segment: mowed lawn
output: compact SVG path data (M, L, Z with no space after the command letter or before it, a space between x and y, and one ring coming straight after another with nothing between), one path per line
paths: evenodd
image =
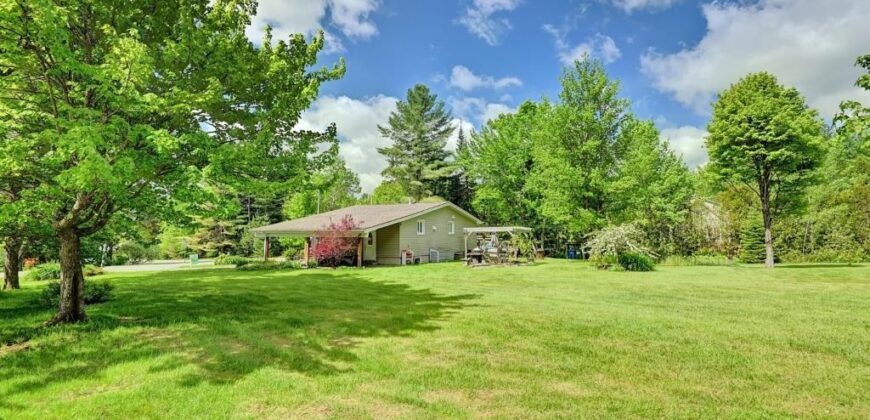
M33 308L29 302L42 285L27 282L23 291L0 293L0 418L277 418L360 417L364 418L499 417L523 418L678 417L817 417L870 418L870 266L783 266L771 271L758 267L660 267L653 273L600 272L582 263L549 260L532 267L467 268L455 263L409 267L242 273L229 268L104 276L117 286L112 302L89 307L90 323L48 330L39 326L52 312Z

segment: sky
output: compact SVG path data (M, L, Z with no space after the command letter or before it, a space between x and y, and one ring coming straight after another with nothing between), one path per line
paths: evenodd
M633 113L654 123L691 169L707 162L703 142L714 96L744 75L759 71L770 71L786 86L796 87L825 120L830 121L842 100L854 99L870 105L870 95L853 86L861 71L853 65L857 56L870 53L870 0L737 0L731 1L645 0L260 0L258 12L247 32L252 41L260 42L265 25L272 25L275 39L301 32L309 36L323 29L327 40L318 65L329 66L343 56L348 67L345 78L322 85L319 99L302 116L300 128L321 129L334 122L338 128L341 155L358 175L364 192L371 192L381 181L386 162L376 151L389 143L378 135L377 126L385 124L396 103L414 83L427 84L451 110L455 125L474 130L499 114L513 112L524 100L556 99L560 90L559 77L564 67L586 54L603 61L610 77L620 80L623 97L631 101ZM447 148L456 147L454 134Z

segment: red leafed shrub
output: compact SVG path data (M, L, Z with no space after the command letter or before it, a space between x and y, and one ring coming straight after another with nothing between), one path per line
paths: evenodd
M316 244L313 249L313 256L317 261L319 266L335 267L342 264L353 264L358 244L361 239L358 237L351 237L351 231L359 229L359 225L353 220L352 216L348 214L343 217L339 222L330 221L329 226L324 226L323 230L315 232Z

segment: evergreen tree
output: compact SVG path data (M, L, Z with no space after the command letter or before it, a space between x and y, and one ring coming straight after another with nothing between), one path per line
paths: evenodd
M397 102L397 110L392 113L387 126L379 126L380 134L393 142L392 146L377 150L388 159L388 167L382 172L388 179L395 181L416 201L434 193L439 182L453 172L454 167L447 160L451 154L445 150L446 141L454 129L451 124L451 115L445 110L443 102L424 85L419 84L408 90L406 100Z
M741 247L739 255L740 260L745 263L755 264L764 262L766 257L765 242L765 235L763 223L755 219L751 219L746 222L741 232Z

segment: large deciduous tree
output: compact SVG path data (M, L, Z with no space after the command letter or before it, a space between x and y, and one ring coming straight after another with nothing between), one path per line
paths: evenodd
M453 132L454 128L451 123L451 115L445 108L444 103L424 85L418 84L408 90L406 100L397 102L397 110L390 115L387 126L379 126L380 134L392 142L392 146L377 149L387 159L388 167L382 172L388 179L398 182L411 197L417 201L432 194L438 181L452 174L454 168L447 160L451 154L445 149L447 139Z
M524 102L516 114L504 114L490 121L478 132L473 134L468 146L462 149L458 157L468 179L477 183L472 203L476 212L489 222L499 224L514 224L539 228L543 228L543 220L539 210L540 194L531 188L529 182L535 169L532 133L537 128L537 121L549 110L548 105Z
M32 200L30 205L47 209L53 231L60 242L61 304L52 324L85 320L81 263L81 238L99 231L118 215L140 220L151 214L169 214L180 208L192 212L210 197L205 185L218 182L234 190L280 188L299 183L313 167L329 163L337 146L334 126L324 133L295 131L299 116L317 96L320 83L343 76L344 65L310 71L323 45L322 33L308 42L299 34L273 44L269 30L260 48L248 41L244 33L257 6L255 1L203 0L147 0L123 3L111 0L32 1L1 0L0 13L0 120L15 128L2 144L1 156L12 150L35 150L36 158L30 163L41 170L37 184L23 194Z
M628 101L619 97L619 82L609 79L601 62L589 59L575 62L573 67L566 69L561 79L562 87L558 103L542 116L537 129L533 132L534 142L533 155L536 165L531 177L534 188L541 194L540 212L554 224L563 227L570 236L579 236L605 224L604 215L607 199L607 185L614 173L618 158L620 134L624 122L630 114Z
M713 108L713 115L708 127L709 135L706 142L713 170L726 181L743 184L754 192L759 200L764 229L766 254L765 263L766 267L774 267L773 235L772 230L775 216L798 208L804 202L804 189L810 181L813 170L819 163L823 150L823 125L816 112L808 107L797 89L783 87L772 74L762 72L748 75L721 93Z

